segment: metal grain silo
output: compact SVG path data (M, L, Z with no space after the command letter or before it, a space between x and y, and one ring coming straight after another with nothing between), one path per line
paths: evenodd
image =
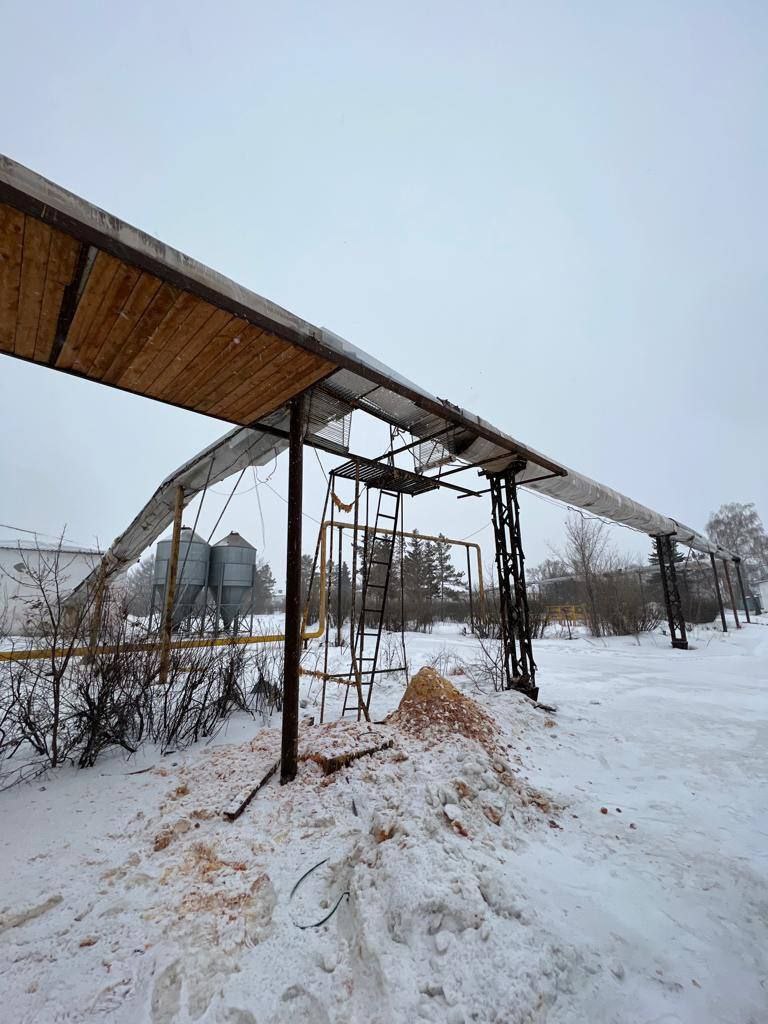
M172 617L173 625L178 626L182 621L190 616L195 609L198 598L207 585L209 570L210 545L189 528L181 528L175 596ZM172 540L164 540L157 543L154 576L153 607L161 612L164 607Z
M232 532L214 545L210 551L208 584L225 629L229 629L238 615L245 610L246 598L250 596L253 585L256 560L256 548L236 532Z

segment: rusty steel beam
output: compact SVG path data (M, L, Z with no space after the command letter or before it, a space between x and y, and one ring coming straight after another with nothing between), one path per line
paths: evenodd
M715 558L714 554L710 554L711 564L714 578L716 595L717 597L723 632L727 632L727 626L725 612Z
M735 562L736 572L743 603L743 606L747 623L751 623L751 621L746 594L741 571L741 559L737 559Z
M282 721L281 764L281 784L294 780L297 773L298 749L299 693L302 619L301 568L302 540L303 449L306 397L302 394L291 400L290 419L286 577L284 664L284 683Z
M735 596L727 561L723 559L723 562L728 590L737 630L741 628Z

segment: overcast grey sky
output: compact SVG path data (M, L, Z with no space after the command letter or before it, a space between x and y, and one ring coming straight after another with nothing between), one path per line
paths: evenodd
M62 3L2 1L0 151L307 318L343 335L435 393L470 409L558 460L698 528L722 501L754 501L768 520L766 379L768 116L768 6L764 2L402 3ZM126 525L163 477L227 426L0 356L1 522L107 543ZM485 502L439 497L409 503L408 525L463 537L490 521ZM528 558L536 563L558 537L563 514L532 496L524 505ZM275 575L282 577L284 504L270 489L259 488ZM255 490L234 499L221 528L235 528L263 547ZM323 477L309 454L305 509L319 518ZM211 529L225 497L213 495L200 521ZM617 540L646 556L647 543L617 528ZM270 486L285 494L285 466L279 465Z

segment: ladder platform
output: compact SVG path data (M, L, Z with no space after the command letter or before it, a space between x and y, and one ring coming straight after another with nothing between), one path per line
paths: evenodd
M383 493L394 497L399 494L415 495L438 489L439 485L435 480L395 466L359 457L355 457L334 470L334 476L353 480L358 479L360 483L370 488L378 489Z

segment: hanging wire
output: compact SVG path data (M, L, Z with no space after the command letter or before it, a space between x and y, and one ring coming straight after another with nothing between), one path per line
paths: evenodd
M222 510L206 542L210 543L212 538L232 499L248 467L247 466L242 469Z
M262 537L262 551L266 551L266 543L265 526L260 494L258 477L256 471L255 466L251 466L254 480L254 487L256 494L256 498L258 506Z
M473 537L482 532L492 525L492 521L488 521L488 523L471 533L459 539L467 540Z
M263 485L267 486L269 490L279 498L287 505L288 503L287 499L266 481L260 481ZM302 510L302 515L317 525L320 525L320 521Z
M322 473L327 483L328 483L329 478L320 458L317 448L312 447Z

